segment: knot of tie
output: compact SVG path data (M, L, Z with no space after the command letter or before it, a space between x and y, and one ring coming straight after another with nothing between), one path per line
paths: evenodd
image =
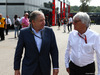
M84 40L87 45L87 39L85 34L84 33L84 37L80 35L82 34L78 33L79 36L83 39L84 39Z

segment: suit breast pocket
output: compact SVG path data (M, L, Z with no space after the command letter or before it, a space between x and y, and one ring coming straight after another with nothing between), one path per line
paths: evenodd
M83 49L85 53L89 53L90 54L94 52L93 47L93 45L91 44L84 44L83 47Z
M26 45L24 46L31 46L29 47L33 46L36 46L36 42L33 40L26 40L24 44Z

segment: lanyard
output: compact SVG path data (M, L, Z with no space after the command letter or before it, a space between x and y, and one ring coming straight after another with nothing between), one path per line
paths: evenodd
M42 39L42 30L41 33L41 37L37 36L32 30L31 32L32 34L37 37L41 39Z
M78 33L79 36L83 39L84 39L86 44L87 44L87 40L86 35L85 36L84 34L85 38L83 37Z

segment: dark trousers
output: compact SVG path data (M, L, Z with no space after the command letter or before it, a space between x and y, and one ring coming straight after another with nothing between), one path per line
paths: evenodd
M1 40L4 40L5 39L4 32L4 28L0 28L0 34Z
M43 75L39 64L38 65L33 75Z
M6 35L8 35L8 31L10 26L10 24L7 24Z
M68 32L72 31L72 23L71 23L69 24L68 25Z
M71 62L69 63L70 75L95 75L95 63L93 61L93 63L86 65L88 66L80 67L76 65L71 61Z

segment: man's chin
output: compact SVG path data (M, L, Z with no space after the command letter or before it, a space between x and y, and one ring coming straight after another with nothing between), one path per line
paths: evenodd
M40 28L43 29L45 27L43 26Z

